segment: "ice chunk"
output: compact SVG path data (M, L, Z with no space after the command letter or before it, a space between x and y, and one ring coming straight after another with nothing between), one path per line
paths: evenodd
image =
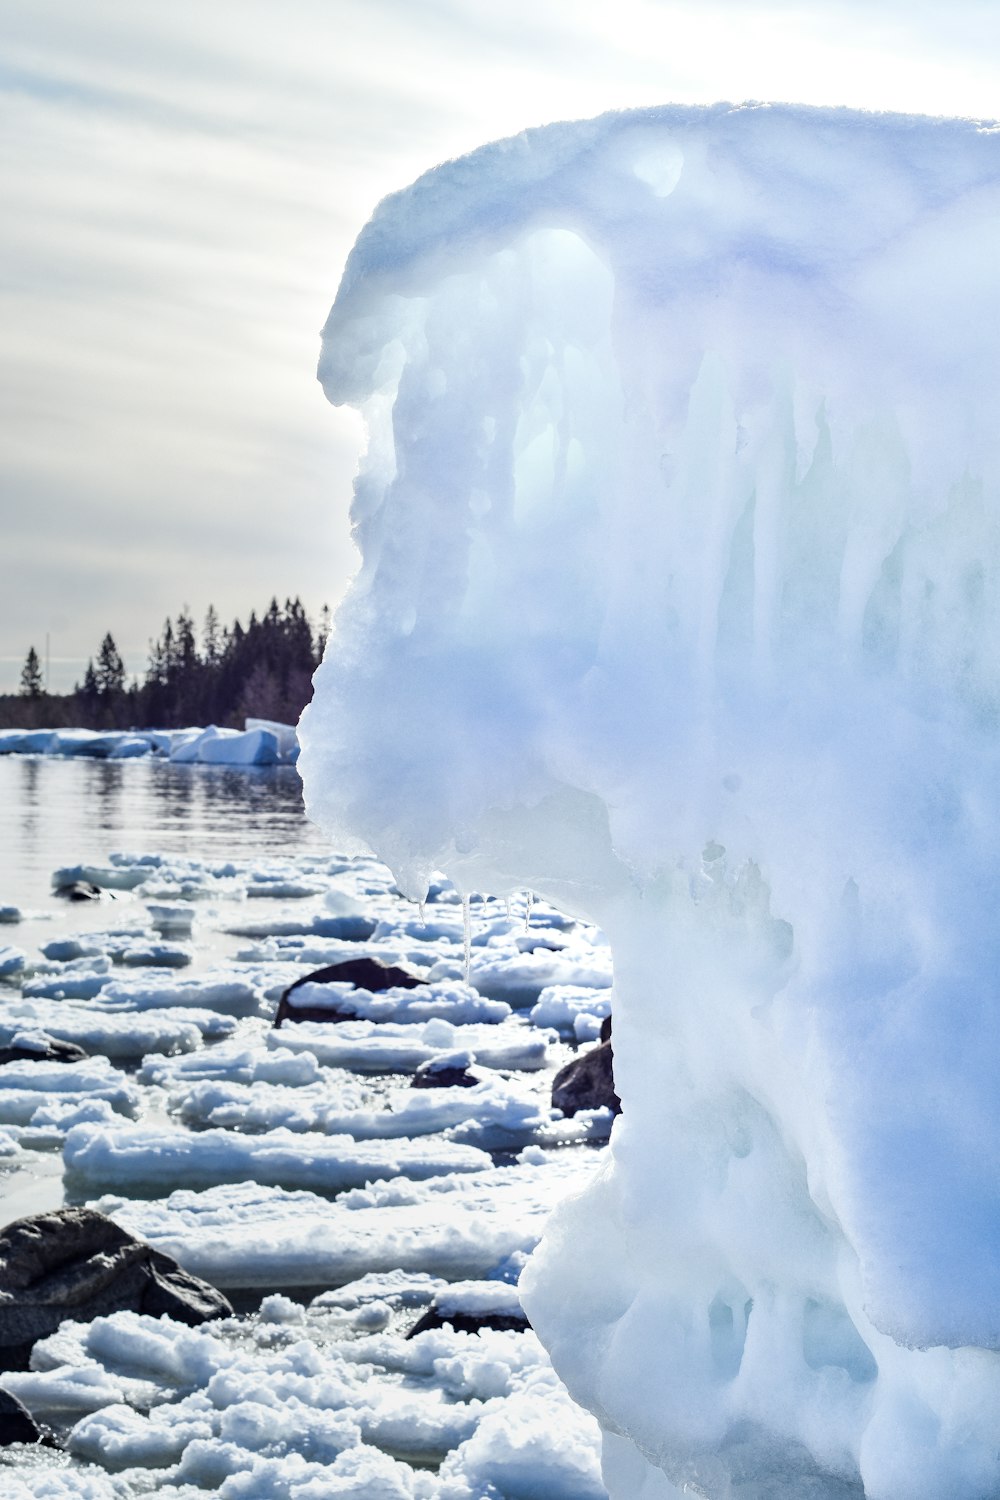
M144 1202L107 1194L93 1205L134 1234L170 1254L188 1270L223 1289L246 1287L340 1286L371 1272L426 1272L453 1280L486 1277L495 1265L517 1251L532 1251L557 1197L581 1186L600 1167L600 1156L590 1153L558 1153L545 1163L486 1169L414 1182L400 1178L343 1194L333 1203L314 1194L248 1184L220 1186L199 1192L181 1190L160 1201Z
M537 1070L548 1064L551 1033L536 1033L512 1023L453 1025L439 1018L422 1024L358 1021L348 1021L332 1024L304 1021L269 1034L268 1046L311 1052L323 1065L367 1073L413 1072L441 1051L463 1050L472 1053L477 1064L490 1068Z
M405 1140L357 1142L347 1135L298 1134L278 1128L256 1137L216 1128L199 1132L107 1128L82 1124L69 1131L63 1151L66 1174L82 1184L131 1188L170 1185L195 1187L244 1182L335 1192L364 1185L367 1181L404 1175L415 1180L446 1173L478 1172L489 1166L489 1156L476 1148L455 1143Z
M439 168L381 205L352 253L326 331L320 373L329 397L362 408L370 435L353 505L363 568L341 611L299 732L309 810L338 843L375 849L415 900L441 871L463 892L532 890L608 931L615 949L615 1080L624 1103L609 1172L560 1213L527 1274L526 1306L570 1388L606 1424L605 1471L615 1498L687 1484L717 1498L744 1485L775 1500L832 1485L879 1500L985 1500L1000 1490L1000 1156L997 895L1000 818L1000 342L1000 132L994 125L770 106L656 109L534 131ZM505 958L506 997L525 972Z
M273 764L281 759L278 737L270 729L256 728L241 732L210 726L193 736L171 746L170 759L176 762L247 766Z
M24 951L12 945L0 945L0 977L13 975L24 969L26 961L26 955Z
M221 1038L230 1034L236 1025L232 1019L203 1010L186 1009L177 1011L149 1010L139 1014L105 1012L73 1002L41 999L12 1001L5 1008L5 1019L0 1020L0 1046L8 1045L16 1034L27 1027L34 1026L54 1038L75 1043L90 1053L114 1059L136 1059L153 1052L164 1053L189 1052L200 1046L203 1038Z

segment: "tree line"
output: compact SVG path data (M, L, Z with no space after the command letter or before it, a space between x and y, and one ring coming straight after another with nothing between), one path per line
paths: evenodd
M129 682L121 654L110 631L104 637L95 658L89 659L83 679L69 694L47 694L37 649L31 645L24 661L18 694L0 697L0 725L30 727L74 725L91 729L168 728L211 723L239 728L247 716L294 723L311 696L311 677L322 657L330 626L329 609L324 606L316 631L298 597L280 606L275 598L260 617L253 611L245 628L237 618L229 628L222 625L214 606L209 606L199 635L186 605L173 621L168 617L158 638L150 641L145 675Z

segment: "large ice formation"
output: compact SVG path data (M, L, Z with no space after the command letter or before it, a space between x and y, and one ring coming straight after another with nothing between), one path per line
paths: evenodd
M303 770L312 817L380 853L415 897L437 869L466 889L532 888L606 929L615 955L615 1065L624 1111L599 1185L562 1207L525 1280L528 1313L572 1392L604 1426L606 1481L613 1496L869 1496L873 1500L980 1500L1000 1494L1000 928L1000 131L983 124L783 107L658 108L533 131L437 169L381 205L355 245L325 335L320 374L330 400L361 409L371 434L353 504L362 568L344 605L303 726Z

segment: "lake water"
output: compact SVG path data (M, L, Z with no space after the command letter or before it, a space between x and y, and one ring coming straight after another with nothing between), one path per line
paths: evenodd
M25 915L19 924L0 927L0 944L13 943L37 958L37 947L49 939L135 921L142 907L130 893L118 893L99 902L68 903L52 894L52 873L63 866L107 863L112 852L160 853L219 860L325 852L330 846L305 817L300 779L294 767L277 766L241 769L213 766L179 765L157 759L107 761L79 758L4 756L0 758L0 905L16 905ZM0 1183L0 1223L59 1206L63 1200L61 1156L39 1153L27 1167L5 1175ZM234 955L241 940L209 932L200 943L190 973Z
M0 756L0 903L32 908L51 905L51 875L56 868L77 863L105 863L112 851L181 854L197 858L241 858L325 850L329 845L304 817L300 780L294 767L279 766L239 769L218 766L180 765L151 758L118 761L30 756Z

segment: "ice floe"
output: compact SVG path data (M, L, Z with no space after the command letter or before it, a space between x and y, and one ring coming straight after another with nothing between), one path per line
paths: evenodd
M490 1166L489 1156L476 1148L452 1142L404 1139L358 1141L346 1134L296 1133L277 1126L265 1134L253 1136L221 1128L201 1131L124 1129L82 1124L69 1131L63 1151L66 1173L77 1185L157 1188L166 1185L202 1187L219 1183L254 1182L263 1185L309 1188L333 1194L368 1183L401 1175L417 1180L435 1175L481 1171Z
M243 1287L337 1286L373 1271L421 1271L452 1280L483 1277L513 1253L532 1251L555 1200L589 1181L597 1164L590 1153L562 1153L534 1162L412 1182L401 1178L348 1191L332 1202L314 1193L248 1184L219 1186L202 1191L180 1190L161 1200L145 1201L107 1194L93 1204L133 1233L174 1257L183 1267L224 1290Z

